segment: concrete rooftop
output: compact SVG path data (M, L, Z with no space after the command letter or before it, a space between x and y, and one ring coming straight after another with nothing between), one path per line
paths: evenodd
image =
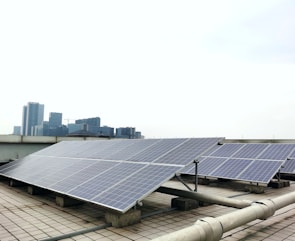
M144 217L140 223L123 228L106 227L101 229L93 230L105 223L103 210L96 206L91 204L85 204L73 207L62 208L56 205L54 197L49 194L43 195L33 196L27 193L25 187L10 187L6 181L0 181L0 241L6 241L19 240L23 241L34 240L45 240L54 237L75 233L72 237L63 236L63 239L50 239L53 240L95 240L101 241L112 240L121 241L134 240L139 241L150 240L165 234L182 229L191 225L200 218L207 217L216 217L236 210L235 208L231 208L218 205L203 206L189 211L169 210L172 196L155 192L146 198L143 202L144 203L142 213ZM288 241L295 240L295 203L277 211L275 215L266 220L257 220L223 234L222 241L251 240L263 240L274 241L283 240ZM290 186L279 189L271 188L267 188L263 194L255 194L246 192L239 188L235 188L223 185L212 184L208 186L202 185L198 185L198 192L203 193L212 194L227 197L233 196L237 199L249 200L253 201L276 197L289 192L295 191L295 187L294 182L290 181ZM165 186L173 187L186 190L186 188L179 182L173 180L165 183ZM76 233L81 230L89 232L81 234ZM156 211L167 210L164 212L156 213ZM193 188L194 184L188 184ZM155 214L150 216L146 214Z

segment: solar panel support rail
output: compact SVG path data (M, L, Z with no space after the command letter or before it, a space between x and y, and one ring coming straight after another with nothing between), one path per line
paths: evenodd
M195 159L194 161L195 165L195 190L193 191L197 192L198 180L198 168L199 160Z

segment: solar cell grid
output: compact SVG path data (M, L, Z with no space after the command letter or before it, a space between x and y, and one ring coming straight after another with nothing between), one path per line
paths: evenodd
M249 181L253 181L263 183L269 183L270 181L277 172L282 164L282 160L281 162L277 161L273 161L255 160L255 161L251 163L251 165L246 168L238 177L237 179L242 180Z
M106 191L101 193L97 196L91 199L93 201L106 206L111 205L113 208L123 212L127 210L131 207L135 205L137 201L139 201L145 197L146 195L155 190L166 180L172 178L179 168L175 166L166 166L152 165L148 165L142 169L137 172L129 178L124 180L117 185L111 188Z
M50 186L50 188L64 192L68 192L73 189L82 184L90 180L113 167L114 167L114 163L113 162L103 161L95 161L90 165L86 166L79 171L69 176L67 176L62 180L61 180L53 185ZM120 163L116 163L117 165Z
M215 170L219 168L227 159L225 158L220 158L208 157L206 158L198 164L198 175L207 176L208 176ZM195 172L194 168L193 171ZM193 174L195 173L190 173Z
M126 148L128 148L133 145L133 143L136 141L132 139L133 140L115 140L115 144L107 148L106 148L99 153L99 157L103 159L110 159L109 156L113 155L119 152L120 152Z
M8 163L4 165L0 166L0 173L5 174L11 170L18 167L24 166L31 161L34 161L31 158L25 157L24 158L14 161Z
M183 138L179 139L129 140L119 140L79 141L69 141L61 142L37 152L4 167L0 167L0 174L44 188L79 199L99 204L123 212L134 205L157 188L164 182L168 180L172 177L184 166L216 144L222 138L204 138L188 139ZM159 163L147 163L157 160ZM165 163L161 163L162 159ZM165 156L166 158L160 159Z
M108 155L108 159L117 160L127 160L139 153L145 150L159 142L159 140L153 139L148 139L144 140L138 140L132 143L132 145L128 146L129 147L122 149L121 151L114 153L110 153L112 154Z
M64 178L65 176L70 175L75 171L79 170L83 164L81 160L68 158L59 158L55 157L49 165L45 164L44 167L39 169L39 171L38 175L42 177L36 180L32 180L32 177L30 174L26 179L27 180L31 180L37 185L48 188L51 185ZM36 178L35 175L34 178Z
M220 141L220 138L201 138L199 139L189 139L174 149L173 149L166 154L155 160L154 163L176 164L177 165L186 165L193 162L194 160L214 146Z
M238 143L226 143L222 145L214 152L210 153L210 155L208 156L215 157L231 157L233 155L244 146L244 144Z
M6 169L5 172L0 172L11 178L17 177L18 180L22 181L26 181L30 176L34 174L38 174L42 172L45 167L45 169L52 163L46 164L46 161L42 158L35 156L34 157L28 156L27 158L26 156L26 161L22 160L14 161L14 162L18 163L12 167L14 168ZM42 170L40 172L36 172L33 170L40 170L38 169ZM46 160L49 158L45 158Z
M106 149L110 149L114 147L116 144L120 142L120 140L116 141L103 140L99 140L97 141L93 141L95 142L94 145L95 145L93 149L89 150L89 152L86 152L84 157L87 158L100 159L104 159L103 156L103 151L104 153Z
M236 159L232 158L234 159L229 159L222 164L219 168L211 173L210 172L210 176L222 178L237 179L240 173L246 168L253 162L253 160L245 159Z
M163 155L165 154L172 149L176 147L185 141L187 139L183 139L179 138L181 139L168 139L162 140L164 139L159 140L156 145L153 145L134 156L133 156L127 160L129 161L134 161L147 162L151 162Z
M286 160L290 155L294 149L295 148L295 144L286 144L278 143L276 144L270 144L267 149L263 152L257 157L258 159L277 160Z
M244 144L237 152L232 155L232 157L239 158L254 158L254 159L266 149L269 145L270 144L260 143L247 143L249 144Z
M142 164L120 163L117 163L114 167L109 169L102 173L100 173L96 176L73 189L66 193L78 197L85 199L91 199L101 193L107 190L113 186L116 185L125 179L137 172L146 165Z
M72 152L78 149L82 145L81 141L62 141L64 142L60 142L54 145L52 145L47 148L41 150L37 152L33 153L34 155L53 156L61 157L69 155L71 155Z
M295 172L295 159L289 159L287 160L286 160L284 164L283 165L283 166L280 171L281 173L290 174L294 174Z

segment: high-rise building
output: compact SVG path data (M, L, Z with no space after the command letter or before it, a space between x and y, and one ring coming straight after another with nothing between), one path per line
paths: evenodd
M74 122L77 124L86 124L90 126L93 126L100 127L100 118L98 117L92 117L94 118L79 119Z
M45 105L34 102L29 102L28 105L23 107L23 111L22 130L22 135L28 136L33 135L34 135L34 127L42 124L44 116L44 106Z
M134 127L119 127L121 128L116 128L116 138L121 138L132 139L136 139L136 134L135 136L136 131Z
M62 124L62 113L52 112L51 112L49 116L49 125L50 127L54 127L56 128L61 126Z

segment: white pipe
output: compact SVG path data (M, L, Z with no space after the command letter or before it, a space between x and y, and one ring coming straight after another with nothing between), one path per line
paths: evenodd
M183 190L170 188L168 187L161 187L156 191L163 193L178 196L192 199L213 204L217 204L230 207L239 208L239 209L250 206L252 203L252 201L245 200L241 200L230 198L215 195L196 192Z
M266 219L274 214L276 210L284 207L294 203L295 201L295 192L291 193L287 194L271 199L264 200L259 202L253 202L251 206L214 218L208 217L200 219L191 226L163 236L157 238L153 241L219 241L224 233L247 223L253 221L257 219Z

